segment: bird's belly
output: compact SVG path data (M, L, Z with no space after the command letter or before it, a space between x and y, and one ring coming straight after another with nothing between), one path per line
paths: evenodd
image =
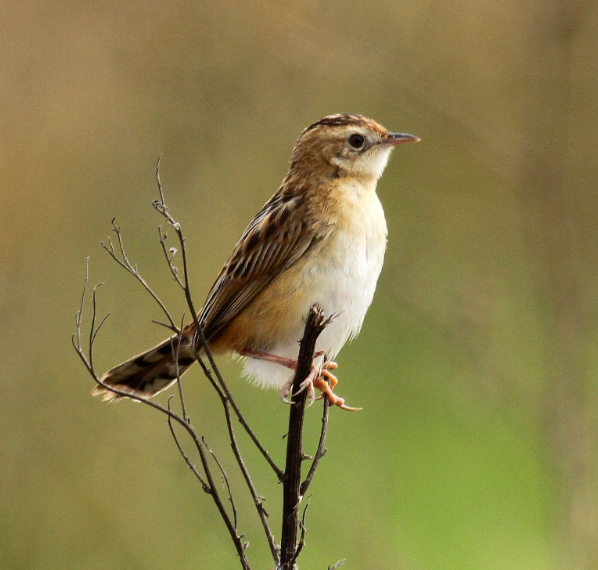
M250 332L251 346L246 348L295 359L298 355L299 343L303 335L306 317L311 306L316 302L322 307L325 316L334 316L331 322L324 330L317 341L317 350L323 350L331 360L336 356L346 341L358 333L368 308L372 301L377 281L382 267L386 240L385 226L379 227L372 223L365 231L337 231L310 250L308 254L271 283L252 304L251 310L244 313L247 319L244 329ZM279 365L250 358L245 362L245 373L261 385L280 387L291 378L292 372Z
M317 275L309 295L310 299L304 306L305 315L313 303L317 302L322 308L326 316L333 316L333 320L323 332L318 341L318 349L326 351L329 358L334 358L348 339L356 335L359 331L366 313L372 301L377 281L382 267L383 249L373 254L365 239L357 240L347 240L340 238L335 255L330 257L327 262L320 262L314 269ZM303 333L304 319L301 323L301 334Z

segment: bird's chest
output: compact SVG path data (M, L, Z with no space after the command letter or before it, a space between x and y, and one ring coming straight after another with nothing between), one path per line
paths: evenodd
M337 352L348 338L357 334L373 298L376 284L382 268L386 244L387 229L382 207L375 193L366 198L345 203L331 224L330 234L323 242L309 271L312 275L306 275L306 283L311 282L309 297L312 302L318 302L327 314L334 314L335 318L322 335L320 344L333 353Z

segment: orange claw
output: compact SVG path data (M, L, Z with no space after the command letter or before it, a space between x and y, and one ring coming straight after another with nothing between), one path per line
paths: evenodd
M345 400L333 393L333 387L337 385L338 379L325 369L321 370L314 365L309 375L302 383L298 393L306 390L309 401L308 407L314 403L315 399L314 388L317 388L320 392L328 398L329 404L340 408L347 411L359 411L363 408L358 408L345 405ZM289 397L291 395L292 383L288 382L281 390L281 398L284 403L293 404ZM338 368L335 362L325 364L330 364L332 369ZM325 377L328 381L324 380Z
M329 386L331 392L338 383L338 379L333 374L328 371L328 368L324 367L323 368L320 374L320 378L325 377L328 381L327 383ZM337 364L333 362L326 364L333 364L334 366L329 369L334 369L339 368Z
M357 408L345 405L345 400L335 394L332 389L339 381L332 375L323 370L322 375L314 380L313 383L314 387L320 390L328 399L330 405L333 405L347 411L359 411L363 408ZM323 379L322 376L329 378L330 384ZM334 383L331 381L330 376L334 379Z

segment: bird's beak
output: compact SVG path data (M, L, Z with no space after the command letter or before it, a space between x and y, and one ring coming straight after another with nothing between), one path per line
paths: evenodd
M419 142L421 139L416 136L410 134L402 133L389 133L385 140L384 139L383 144L388 144L394 146L404 143L411 142Z

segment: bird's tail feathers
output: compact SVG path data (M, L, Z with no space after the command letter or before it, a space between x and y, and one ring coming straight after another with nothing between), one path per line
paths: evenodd
M145 398L150 398L171 386L177 380L177 367L175 363L175 356L177 349L178 337L171 337L153 348L122 363L105 373L101 379L104 383L121 391ZM195 361L193 346L184 337L178 350L178 375L182 375ZM92 391L92 396L101 396L104 401L116 401L125 397L98 384Z

